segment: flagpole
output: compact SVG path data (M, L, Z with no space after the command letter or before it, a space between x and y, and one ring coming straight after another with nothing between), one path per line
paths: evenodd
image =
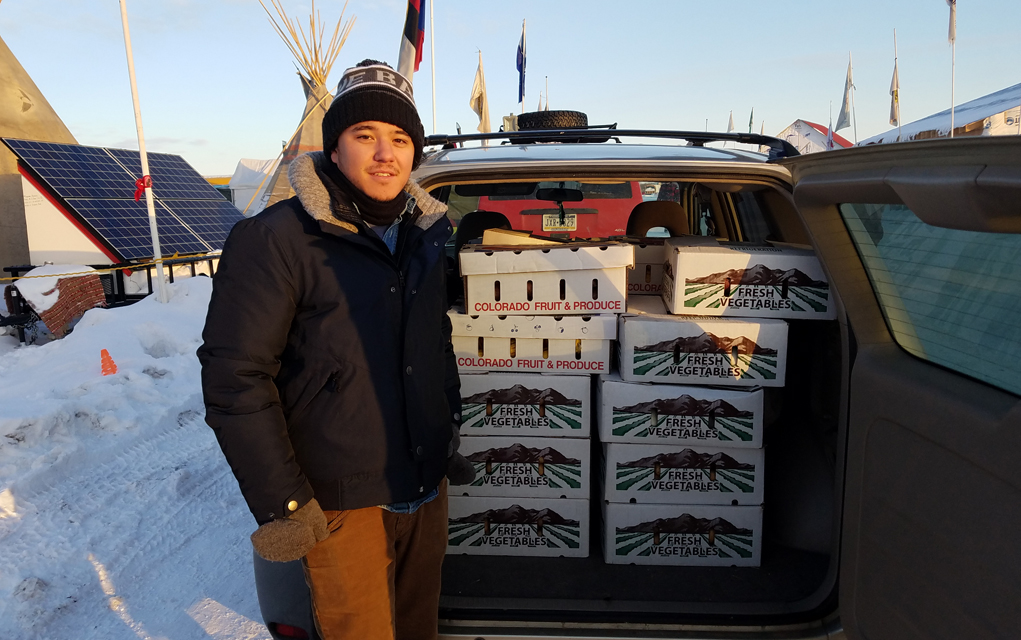
M952 47L952 85L951 108L951 119L950 138L954 138L955 116L955 74L956 52L956 43L955 41L951 43Z
M950 139L954 138L955 118L955 84L956 62L956 0L947 0L950 10L950 15L949 38L952 50L952 75L951 98L951 116Z
M168 299L165 282L165 277L159 240L147 155L144 139L139 100L138 96L125 0L120 0L120 5L127 60L139 149L142 178L148 214L153 253L153 259L156 263L157 275L157 299L162 303L167 303Z
M858 141L857 135L856 118L856 114L854 97L856 86L852 83L850 88L851 92L852 120L854 128L855 145L857 145ZM852 69L852 79L853 77L853 61L851 53L849 51L849 64Z
M902 119L899 110L899 76L898 78L897 97L896 95L897 105L898 142L902 141ZM897 44L896 29L894 29L895 51L895 71L898 67L898 53Z
M430 51L432 94L432 129L434 135L437 130L436 101L435 64L435 49L433 4L435 0L428 0L430 12L430 24L429 28L430 34Z
M527 51L526 34L526 19L523 19L522 36L522 48L523 58L522 62L523 68L525 65L525 59ZM521 100L520 102L521 108L521 113L524 114L524 94L522 90ZM521 72L524 73L524 70Z

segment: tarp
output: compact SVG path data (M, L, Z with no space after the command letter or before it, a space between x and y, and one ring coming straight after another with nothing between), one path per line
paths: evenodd
M974 123L982 122L981 135L1016 135L1020 133L1019 116L1021 116L1021 83L956 106L954 116L954 128L958 129ZM900 132L901 141L942 137L948 137L951 126L951 113L949 108L925 118L903 125ZM898 142L898 129L894 128L886 132L859 142L857 146Z
M247 218L261 210L263 198L255 195L264 191L269 181L267 177L273 173L279 159L270 160L246 159L244 158L239 161L234 173L230 178L229 187L233 194L235 205Z

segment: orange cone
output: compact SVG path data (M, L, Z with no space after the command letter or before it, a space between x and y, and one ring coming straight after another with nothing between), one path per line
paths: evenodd
M107 349L101 349L101 367L102 375L104 376L116 374L118 370L117 366L109 353Z

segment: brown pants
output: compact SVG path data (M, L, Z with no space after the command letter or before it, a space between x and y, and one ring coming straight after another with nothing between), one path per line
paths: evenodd
M437 498L421 507L414 514L399 514L377 507L340 511L325 511L331 535L317 545L303 560L306 580L310 588L317 629L323 640L436 640L438 633L438 611L442 564L447 544L447 496L445 480L440 486Z

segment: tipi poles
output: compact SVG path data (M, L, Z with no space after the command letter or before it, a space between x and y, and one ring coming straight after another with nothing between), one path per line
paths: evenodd
M434 0L429 0L430 20L429 30L430 34L430 54L431 72L432 94L432 131L434 135L437 130L436 102L435 61L434 15L433 10Z
M160 303L167 303L168 299L164 276L164 271L161 253L150 177L138 96L125 0L120 0L120 5L128 68L139 148L142 177L137 186L143 186L146 199L153 253L153 259L156 263L157 275L157 297Z

